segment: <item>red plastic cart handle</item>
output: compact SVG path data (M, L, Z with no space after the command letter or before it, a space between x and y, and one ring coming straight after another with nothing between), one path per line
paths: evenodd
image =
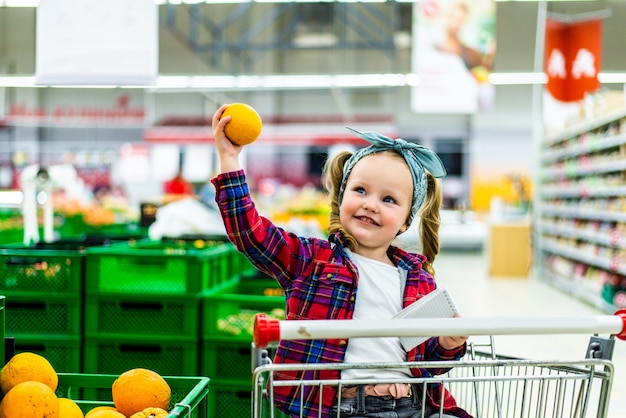
M253 339L255 346L259 348L266 348L270 342L277 342L280 338L280 327L279 320L272 318L268 318L266 314L258 313L255 317Z
M615 315L620 317L622 320L623 325L620 333L616 334L615 333L616 337L622 340L626 340L626 308L622 308L615 312Z
M271 342L276 342L280 340L367 337L454 335L495 335L593 333L606 332L611 333L621 340L626 340L626 308L617 311L614 315L554 317L527 317L455 318L385 320L318 320L280 321L261 313L256 315L254 326L254 342L257 347L264 348Z

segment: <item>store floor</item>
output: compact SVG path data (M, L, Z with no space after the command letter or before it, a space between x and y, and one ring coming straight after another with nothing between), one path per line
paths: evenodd
M466 317L521 316L601 315L607 315L536 278L530 273L526 278L490 277L487 256L481 252L459 252L448 250L440 254L435 263L438 284L447 288L461 314ZM495 336L496 353L522 358L546 360L583 360L591 334L571 335L551 335ZM613 418L624 417L626 406L626 341L616 340L613 358L615 370L608 417Z

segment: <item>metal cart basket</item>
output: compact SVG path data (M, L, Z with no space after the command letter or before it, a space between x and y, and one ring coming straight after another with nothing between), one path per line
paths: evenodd
M420 388L421 406L426 404L426 388L430 385L441 385L453 395L458 405L476 418L514 418L607 417L614 370L611 360L614 335L606 339L596 336L591 338L586 358L575 361L540 361L503 356L496 353L493 336L484 329L476 329L484 325L470 325L477 320L465 318L426 320L401 320L403 329L421 329L415 324L438 323L442 335L473 335L468 342L468 352L461 361L434 361L401 363L335 364L272 364L264 348L277 339L309 339L335 337L339 333L346 336L388 336L393 330L376 329L378 324L369 324L373 331L358 330L359 326L369 327L357 321L285 321L267 320L261 313L255 326L255 342L253 346L253 371L252 418L275 417L288 417L274 408L274 389L290 385L297 393L304 393L307 386L317 386L320 390L327 386L337 386L337 406L341 401L341 388L360 384L371 385L379 383L409 383L414 388ZM431 377L376 380L274 380L274 372L296 371L337 370L363 368L383 369L408 366L427 370L433 368L451 368L447 373ZM596 328L600 331L614 332L620 340L624 338L626 319L624 311L613 317L595 317L587 324L579 325L579 331ZM542 325L534 328L527 326L503 330L496 326L488 327L496 334L518 334L547 333ZM471 332L460 333L458 327L445 331L449 321L461 321ZM560 327L561 333L571 333L573 329L569 322L581 322L581 318L564 321ZM336 322L343 330L337 331ZM327 417L316 413L316 417ZM427 335L431 329L422 332Z

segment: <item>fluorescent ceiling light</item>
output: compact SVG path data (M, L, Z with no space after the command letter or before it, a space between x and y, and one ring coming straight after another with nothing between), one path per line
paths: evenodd
M601 84L619 84L623 83L626 84L626 73L599 73L598 75L598 79Z
M215 76L211 77L199 76L193 76L189 78L188 87L192 89L199 89L214 88L215 86L219 86L224 89L233 88L237 86L237 76ZM160 80L165 77L159 77L159 81Z
M18 206L22 204L23 200L23 194L21 191L9 190L0 191L0 205L13 206Z
M0 0L0 7L37 7L39 3L39 0Z
M0 87L35 87L35 76L0 76Z
M155 4L159 5L168 4L185 4L206 3L219 4L251 2L262 3L285 3L294 2L309 3L334 2L334 0L249 0L155 0ZM0 7L37 7L39 3L39 0L0 0ZM337 2L352 3L383 3L388 0L336 0ZM494 0L497 2L522 1L529 2L539 2L543 0ZM400 3L416 3L420 0L395 0ZM588 0L546 0L549 1L555 2L564 1L590 1Z
M45 87L64 88L82 88L86 89L107 88L147 89L156 91L189 90L219 90L223 91L236 90L296 90L347 88L373 88L415 86L419 84L419 75L412 73L388 73L386 74L351 74L329 75L316 74L304 75L254 75L232 76L159 76L155 85L144 86L96 85L36 85L34 76L0 76L0 87L13 88L41 88ZM543 84L547 83L547 77L545 73L516 73L489 73L489 82L494 85L522 85ZM601 84L626 84L626 73L601 73L597 75Z
M545 84L547 81L547 75L544 73L489 73L489 82L494 85L513 85L536 84Z

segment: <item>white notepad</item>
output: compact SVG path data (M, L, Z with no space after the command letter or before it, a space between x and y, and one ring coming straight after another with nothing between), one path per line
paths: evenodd
M392 319L411 319L434 318L451 318L458 313L454 302L445 288L439 287L407 307L402 310L397 314L392 317ZM400 337L400 341L404 348L408 351L425 341L431 337Z

